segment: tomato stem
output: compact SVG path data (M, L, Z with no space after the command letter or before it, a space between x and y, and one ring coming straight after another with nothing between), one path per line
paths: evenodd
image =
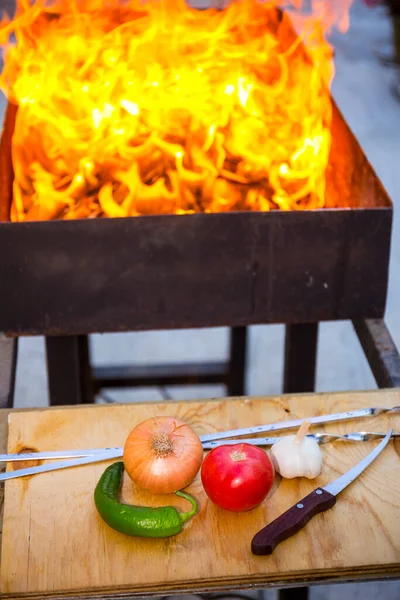
M184 492L180 491L176 491L175 494L178 496L182 497L188 501L192 505L192 509L188 512L183 513L179 513L179 517L182 523L182 524L186 522L192 518L197 513L198 509L198 503L196 499L192 496Z

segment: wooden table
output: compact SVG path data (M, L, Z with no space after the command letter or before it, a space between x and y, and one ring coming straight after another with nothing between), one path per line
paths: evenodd
M326 582L363 581L367 579L396 578L400 576L400 442L395 440L362 476L342 493L336 506L329 512L319 515L300 533L280 545L271 557L257 557L251 554L250 543L254 533L313 489L330 481L362 459L377 443L338 443L323 445L324 469L317 481L277 479L266 503L249 513L235 514L219 510L208 501L198 477L188 489L200 500L201 510L180 535L166 540L145 540L129 538L111 530L100 520L94 508L92 497L94 486L107 463L85 466L7 482L5 506L1 489L1 506L3 531L1 570L1 598L98 598L177 593L297 586ZM74 407L0 412L0 450L4 452L12 451L26 444L43 450L123 444L124 437L138 421L156 414L176 415L191 423L199 433L365 407L400 405L399 389L367 392L228 399L150 404ZM400 430L400 413L318 428L333 432L365 430L386 431L390 427ZM165 503L184 506L175 496L157 497L137 492L126 478L122 496L129 501L158 505Z

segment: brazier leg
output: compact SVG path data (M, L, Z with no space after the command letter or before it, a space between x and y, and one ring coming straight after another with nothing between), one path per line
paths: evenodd
M88 336L58 336L46 337L46 350L50 405L64 405L92 403L94 399L93 387L89 355Z
M0 408L13 408L17 356L18 338L8 338L0 333Z
M227 388L229 396L241 396L245 395L246 358L247 350L247 327L235 327L230 329L230 350L229 373L227 379Z
M284 383L284 393L304 393L314 391L316 368L316 361L318 334L318 323L313 323L309 324L286 325L285 354Z

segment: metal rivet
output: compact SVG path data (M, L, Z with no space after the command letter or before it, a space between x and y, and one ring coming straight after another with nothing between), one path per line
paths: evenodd
M318 489L317 491L316 489L316 494L321 495L323 493L322 490Z
M300 509L304 507L304 505L300 503L296 505L298 506L297 507Z

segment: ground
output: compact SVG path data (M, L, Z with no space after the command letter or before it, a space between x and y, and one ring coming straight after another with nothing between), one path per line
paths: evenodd
M381 65L373 52L388 43L391 33L390 23L384 10L371 10L356 0L351 13L351 25L347 34L334 36L333 40L336 50L336 75L333 87L333 95L395 205L400 202L400 104L391 93L391 85L395 74L393 69ZM226 357L227 330L206 330L174 333L148 333L94 336L91 342L93 363L143 363L161 361L216 359ZM321 325L318 358L317 391L368 389L376 387L365 358L350 324L340 322ZM251 327L247 377L247 394L268 394L281 392L283 360L283 326L278 326ZM46 406L48 401L43 339L23 339L20 344L15 406ZM311 594L311 600L380 600L397 600L400 596L400 584L395 582L315 587ZM386 320L396 344L400 347L400 313L398 309L400 298L400 217L395 209ZM112 398L119 401L160 400L164 397L159 389L130 392L109 391ZM224 388L167 389L168 394L175 398L204 397L224 394ZM275 592L266 592L266 599L273 600ZM12 4L11 0L2 0L1 6ZM5 104L0 102L0 116Z

